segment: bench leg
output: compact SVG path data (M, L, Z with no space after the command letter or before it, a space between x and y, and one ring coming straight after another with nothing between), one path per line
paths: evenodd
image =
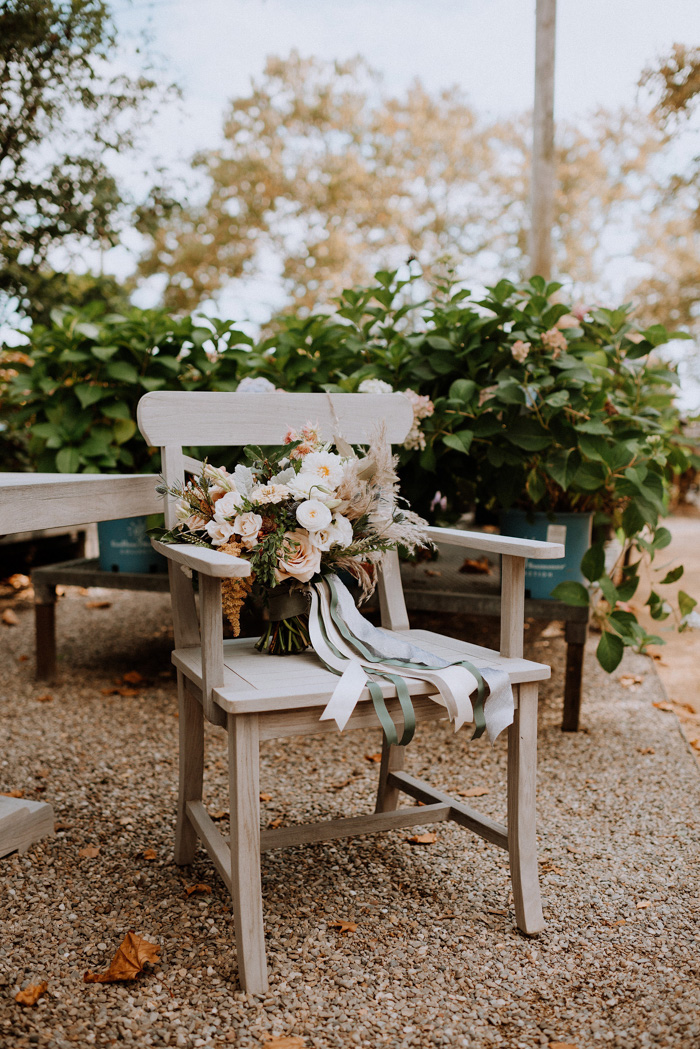
M188 865L193 861L197 845L197 834L186 814L186 802L202 800L203 787L204 735L203 715L202 706L186 687L184 676L179 670L177 674L179 710L179 779L176 833L174 858L177 865Z
M259 736L257 715L228 715L231 882L239 979L242 989L251 994L263 994L268 987L262 903L259 792Z
M382 754L375 812L387 812L396 810L398 806L399 788L386 786L389 773L403 770L406 747L389 744L383 735L382 740Z
M587 637L588 623L566 622L566 636L567 646L563 715L562 719L561 730L568 732L576 732L579 728L582 684L585 646Z
M536 935L544 929L538 873L536 834L536 765L537 743L537 711L538 691L536 682L516 686L519 692L519 699L513 722L509 729L508 748L508 802L507 825L508 848L516 918L516 922L521 931L528 935Z
M56 589L54 585L43 585L35 587L35 656L36 676L38 680L50 682L55 680L57 671L55 621Z

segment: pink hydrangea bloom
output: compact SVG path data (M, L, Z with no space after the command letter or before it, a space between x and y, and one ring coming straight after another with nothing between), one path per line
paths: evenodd
M529 355L531 344L519 339L511 346L511 352L514 359L520 363L523 363Z

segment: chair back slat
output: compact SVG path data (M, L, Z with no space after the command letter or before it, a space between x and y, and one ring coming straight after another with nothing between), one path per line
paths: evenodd
M178 445L185 447L196 445L280 445L290 427L297 430L307 422L318 423L324 440L339 436L351 443L366 443L380 420L385 420L388 440L392 443L402 443L412 426L413 414L411 403L401 394L353 394L293 393L251 394L169 391L156 391L145 395L138 405L138 425L145 439L153 446Z

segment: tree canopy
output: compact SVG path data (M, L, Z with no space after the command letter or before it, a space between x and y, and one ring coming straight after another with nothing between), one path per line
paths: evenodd
M109 155L131 148L141 117L143 101L159 92L157 82L145 74L134 76L114 71L118 54L116 32L108 4L100 0L4 0L0 7L0 292L26 309L47 310L53 284L45 282L46 268L58 249L64 249L64 261L90 244L105 247L115 244L125 209L123 195L109 167Z

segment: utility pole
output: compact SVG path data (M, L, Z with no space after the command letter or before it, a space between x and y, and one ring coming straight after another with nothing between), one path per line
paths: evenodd
M551 278L552 260L552 231L554 220L555 161L554 154L554 90L556 11L556 0L536 0L535 90L534 95L532 162L531 169L531 224L529 241L530 275L539 274L547 279Z

